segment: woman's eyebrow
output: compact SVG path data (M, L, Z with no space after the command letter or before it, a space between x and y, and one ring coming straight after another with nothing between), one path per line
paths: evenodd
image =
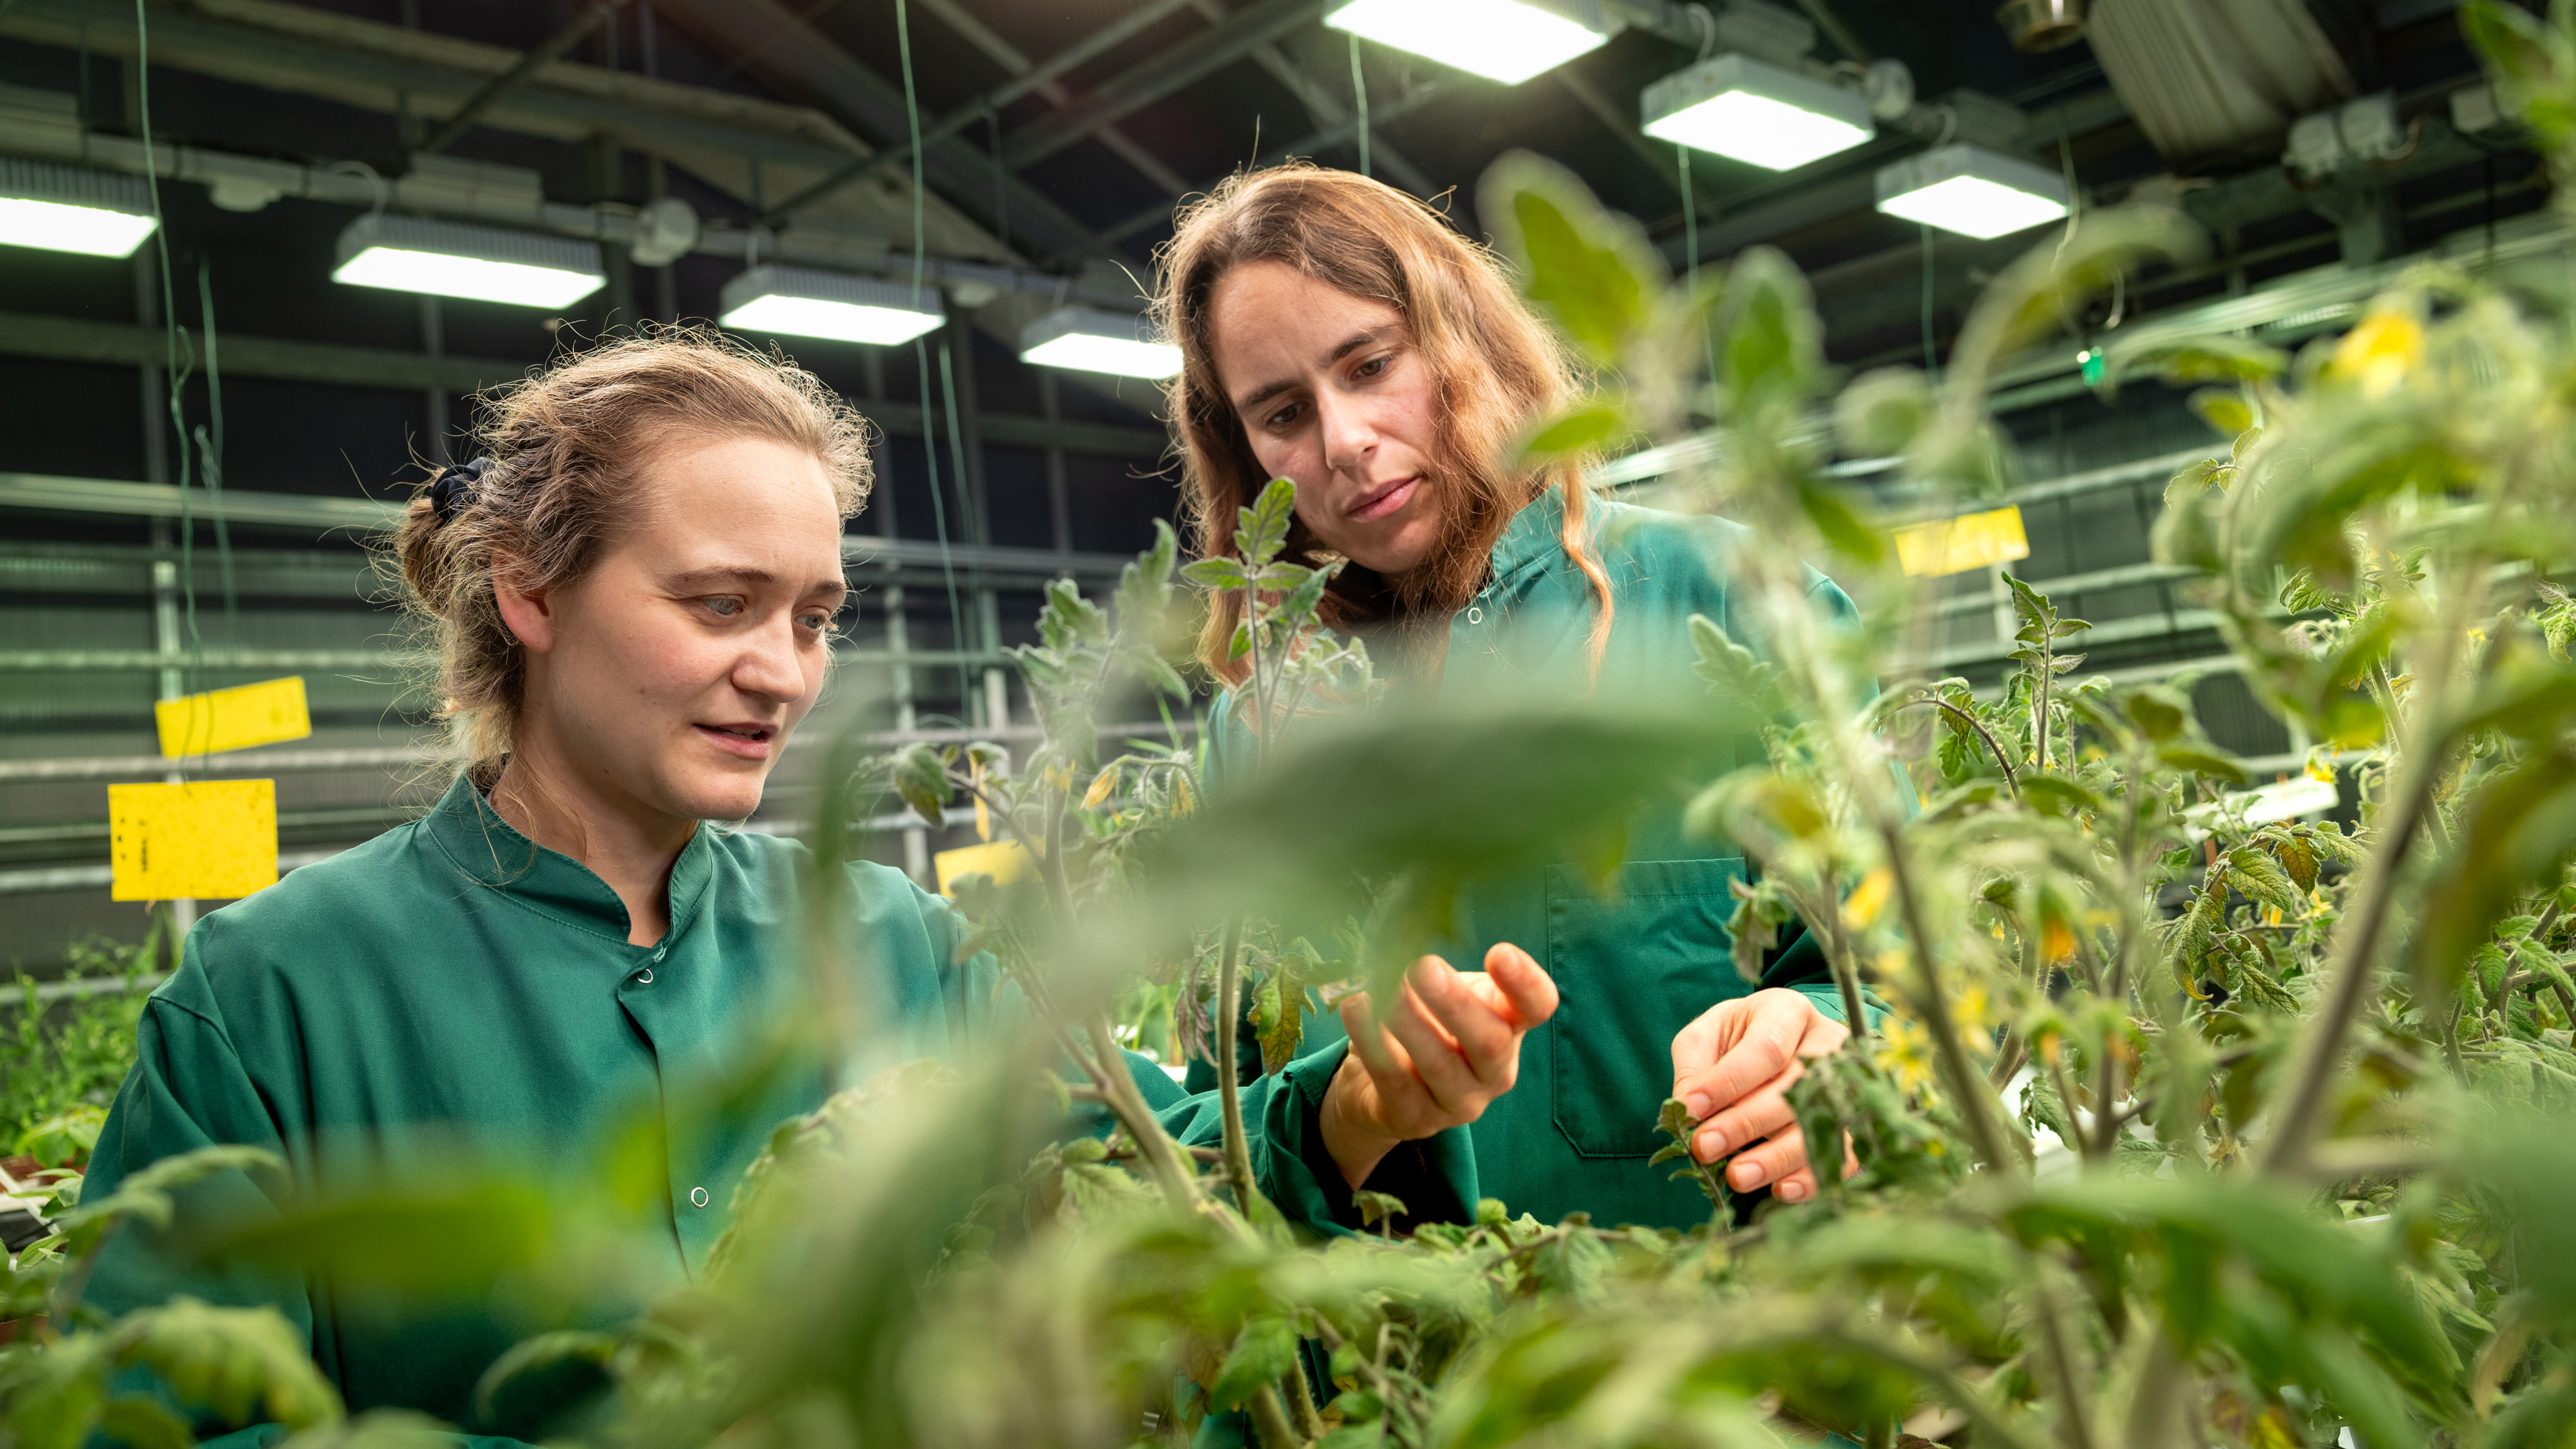
M1294 380L1284 379L1266 384L1239 398L1235 404L1239 413L1249 413L1271 398L1295 386ZM1341 360L1353 352L1378 343L1384 335L1382 329L1371 329L1351 336L1333 348L1324 360L1327 365Z
M672 577L668 584L677 591L728 585L757 589L779 583L778 575L756 567L734 567L718 566L689 571ZM810 583L803 592L808 594L847 593L846 578L835 576Z

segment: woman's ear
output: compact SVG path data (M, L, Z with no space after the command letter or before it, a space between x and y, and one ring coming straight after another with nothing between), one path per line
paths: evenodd
M491 567L496 606L506 630L521 644L533 652L541 654L551 652L555 622L552 591L544 588L523 588L519 581L524 572L515 556L495 555Z

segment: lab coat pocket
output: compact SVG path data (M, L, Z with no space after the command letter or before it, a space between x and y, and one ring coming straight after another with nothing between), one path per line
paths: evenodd
M1548 967L1560 991L1560 1006L1551 1025L1554 1122L1579 1155L1590 1157L1645 1157L1662 1145L1655 1121L1671 1086L1671 1039L1682 1027L1719 1000L1744 993L1729 957L1726 921L1733 908L1729 885L1745 873L1741 857L1631 863L1621 869L1615 893L1597 894L1578 868L1552 865L1546 876Z

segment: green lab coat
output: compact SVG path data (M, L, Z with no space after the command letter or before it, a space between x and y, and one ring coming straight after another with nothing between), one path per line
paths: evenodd
M669 881L670 929L656 946L633 946L619 897L579 862L531 845L462 780L427 815L204 918L188 937L183 965L148 1001L138 1056L96 1148L85 1196L101 1200L138 1167L215 1142L265 1146L290 1163L288 1186L230 1171L185 1192L180 1229L276 1213L279 1194L359 1179L374 1167L454 1163L458 1153L579 1173L601 1156L602 1131L640 1111L664 1129L670 1279L697 1274L725 1223L736 1181L778 1121L821 1104L822 1065L801 1071L760 1108L717 1121L682 1106L800 993L805 847L770 835L702 826L677 859ZM533 1437L564 1394L478 1422L469 1400L478 1375L517 1336L557 1325L514 1322L482 1307L432 1316L321 1280L229 1277L176 1266L168 1243L136 1225L113 1238L87 1291L90 1304L114 1314L187 1292L216 1302L273 1303L294 1323L352 1410L403 1405L494 1433ZM986 954L952 965L962 927L945 903L886 866L851 864L861 1011L892 1026L862 1068L961 1051L989 1035L1009 1001ZM1357 1226L1348 1190L1321 1145L1316 1109L1345 1048L1323 1048L1245 1098L1259 1185L1290 1218L1329 1234ZM1424 1211L1463 1212L1477 1192L1462 1133L1383 1168L1371 1185L1425 1194ZM1199 1145L1218 1140L1215 1098L1187 1096L1160 1067L1133 1057L1131 1073L1174 1134Z
M1672 1085L1671 1038L1712 1005L1750 993L1730 956L1731 883L1748 874L1741 854L1682 834L1677 798L1640 804L1615 898L1597 896L1573 863L1511 871L1476 883L1468 893L1456 937L1434 948L1457 968L1477 970L1490 946L1507 941L1528 951L1552 974L1561 995L1556 1015L1524 1038L1516 1085L1471 1126L1477 1180L1486 1194L1549 1222L1580 1209L1600 1223L1685 1227L1705 1221L1711 1208L1697 1186L1646 1162L1667 1140L1654 1126ZM1734 614L1723 554L1749 530L1727 521L1593 499L1585 525L1617 606L1599 678L1602 690L1699 689L1687 620L1703 614L1750 646L1755 632ZM1445 695L1582 687L1595 600L1591 584L1561 543L1562 501L1552 489L1518 513L1492 549L1491 583L1452 617L1439 689ZM1796 988L1837 1021L1843 1010L1824 957L1803 935L1773 957L1762 984ZM1248 743L1226 698L1211 736L1218 780L1239 767ZM1831 618L1854 619L1856 609L1835 583L1810 568L1808 597ZM1315 1017L1308 1043L1342 1038L1337 1018Z

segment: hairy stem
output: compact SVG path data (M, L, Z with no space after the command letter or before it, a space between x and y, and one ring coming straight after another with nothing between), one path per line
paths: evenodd
M2393 902L2398 879L2429 806L2443 748L2437 747L2404 756L2403 771L2379 847L2362 864L2357 901L2341 921L2329 970L2329 985L2325 1002L2299 1040L2291 1076L2292 1087L2265 1147L2261 1166L2268 1174L2298 1172L2318 1126L2325 1099L2337 1074L2345 1040L2370 989L2381 937Z
M1251 1416L1265 1449L1299 1449L1309 1441L1295 1430L1277 1388L1264 1385L1250 1402Z
M1245 923L1239 915L1230 921L1225 932L1219 969L1218 1017L1223 1033L1223 1059L1218 1065L1223 1150L1238 1206L1248 1221L1253 1217L1258 1192L1254 1184L1241 1105L1237 1037L1241 1015L1241 955Z
M1926 925L1916 887L1907 861L1900 826L1892 819L1882 819L1880 828L1907 930L1914 947L1917 1006L1933 1038L1937 1062L1967 1124L1972 1143L1989 1168L2000 1173L2023 1165L2018 1155L2009 1150L1986 1083L1969 1060L1942 989L1933 951L1933 938Z
M1927 693L1901 707L1930 706L1939 709L1961 722L1980 739L2003 772L2010 794L2019 799L2019 774L2010 760L2007 752L1987 726L1972 713L1936 696Z

